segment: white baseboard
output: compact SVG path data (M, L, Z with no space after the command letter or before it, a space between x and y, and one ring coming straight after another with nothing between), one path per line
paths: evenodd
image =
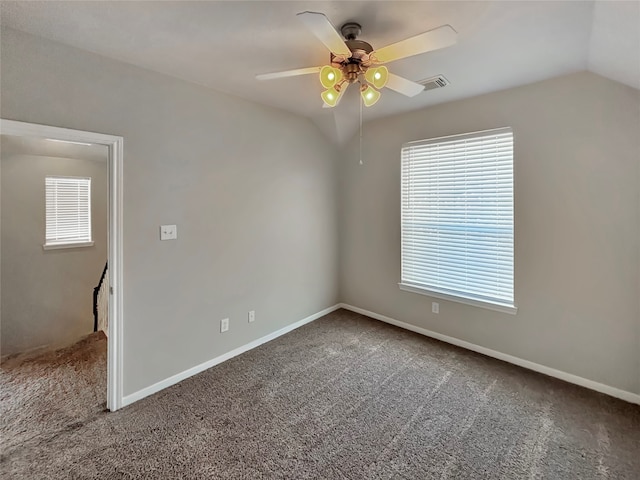
M165 379L131 394L123 397L121 405L124 407L177 383L232 358L277 338L336 310L340 308L340 304L336 304L294 323L224 354Z
M339 307L364 315L383 322L433 338L513 364L593 390L636 404L640 404L640 395L600 383L510 355L464 341L457 338L441 334L357 307L347 304L341 303Z

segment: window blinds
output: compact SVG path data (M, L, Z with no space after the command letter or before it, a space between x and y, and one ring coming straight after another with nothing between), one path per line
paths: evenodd
M91 210L90 206L91 184L91 178L69 177L46 177L45 182L46 212L46 235L45 246L52 246L91 242Z
M478 301L510 306L514 304L513 283L513 134L510 128L494 130L409 143L402 147L401 224L402 246L401 283L407 286Z

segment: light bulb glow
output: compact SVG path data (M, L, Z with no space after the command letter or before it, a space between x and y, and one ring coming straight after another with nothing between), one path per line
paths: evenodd
M379 99L381 95L380 93L369 85L362 89L361 94L365 107L369 107L375 104Z
M319 77L321 83L325 88L329 89L335 86L337 82L341 79L342 74L340 70L331 66L327 65L321 68Z
M366 80L377 89L383 88L387 83L389 74L388 70L385 66L381 66L376 68L370 68L366 71L365 76Z
M335 87L330 88L326 90L327 91L322 92L321 97L325 104L329 106L330 107L335 107L337 103L337 101L339 94Z

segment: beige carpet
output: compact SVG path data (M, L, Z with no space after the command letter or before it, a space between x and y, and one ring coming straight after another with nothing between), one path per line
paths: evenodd
M312 478L327 479L638 479L640 470L640 407L408 332L347 311L340 310L115 413L96 412L82 421L67 426L54 434L47 432L3 451L0 472L1 478L202 479Z
M22 449L33 444L39 444L80 422L92 417L106 408L106 387L107 341L103 332L97 332L86 337L72 346L36 356L30 355L14 355L0 365L0 436L3 455L8 455L17 448Z

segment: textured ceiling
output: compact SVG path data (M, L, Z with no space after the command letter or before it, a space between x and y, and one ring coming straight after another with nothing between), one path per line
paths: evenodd
M10 2L2 1L2 26L17 29L308 117L334 142L343 143L357 131L359 110L358 94L350 89L336 109L323 109L319 95L321 88L314 74L261 82L254 79L256 74L324 64L328 61L328 50L296 19L296 13L307 10L322 12L338 27L348 21L356 21L364 27L360 38L378 48L448 23L460 34L456 46L389 63L388 68L394 73L416 81L441 73L452 83L446 88L424 92L410 99L385 88L380 102L364 111L364 121L587 69L640 89L640 10L638 2L593 2L576 1L496 2L421 1L277 2Z

